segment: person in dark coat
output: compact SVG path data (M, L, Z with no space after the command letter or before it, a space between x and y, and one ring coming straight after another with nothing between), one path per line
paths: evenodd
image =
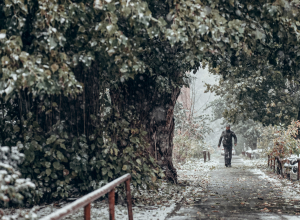
M234 132L230 130L230 124L226 125L226 130L222 132L221 136L219 140L218 147L220 147L222 139L223 139L223 145L225 153L224 156L225 162L225 166L227 167L231 167L232 151L232 138L234 138L234 143L236 147L237 143L237 138Z

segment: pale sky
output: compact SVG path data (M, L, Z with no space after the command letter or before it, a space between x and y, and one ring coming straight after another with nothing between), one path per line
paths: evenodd
M204 110L207 104L212 101L218 98L215 94L208 92L210 93L204 93L205 89L206 91L205 83L214 84L218 83L218 77L215 76L209 73L208 69L201 69L193 76L197 76L196 83L196 100L198 100L196 103L196 110L199 110L200 115L201 114L209 114L212 112L211 109ZM209 122L210 126L213 130L213 132L207 137L205 141L215 147L217 147L219 137L220 137L221 133L225 128L222 127L221 122L222 124L222 119L213 122Z

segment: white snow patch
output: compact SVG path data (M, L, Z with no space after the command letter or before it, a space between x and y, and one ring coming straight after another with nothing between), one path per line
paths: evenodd
M279 175L276 175L276 177L271 177L266 174L261 170L256 168L252 169L250 169L251 172L260 176L257 176L261 179L263 179L269 182L274 186L280 188L283 192L282 196L283 195L286 199L295 199L300 200L300 187L299 183L292 183L290 180L286 179L278 179ZM250 162L249 162L243 161L250 164L252 163ZM284 186L283 184L284 182Z
M138 206L133 207L133 215L134 219L141 220L147 219L164 220L167 216L175 208L176 204L172 204L172 205L168 207L164 206L152 206L136 207ZM91 219L97 219L101 218L101 220L109 220L109 209L108 204L104 204L101 202L96 202L92 204L91 213ZM128 219L128 215L127 206L117 205L115 207L115 214L116 220L126 220ZM83 209L82 209L77 212L71 214L64 218L65 220L70 219L74 220L78 219L82 220L83 218L84 212L83 214ZM54 210L49 207L39 211L38 214L39 217L43 216L48 215L53 211L56 211Z
M299 220L300 218L299 216L295 216L283 215L284 218L288 220Z

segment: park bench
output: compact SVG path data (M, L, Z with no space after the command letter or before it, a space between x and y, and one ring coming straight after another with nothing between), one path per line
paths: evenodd
M291 178L291 172L296 173L297 173L297 180L299 180L300 178L300 158L297 157L281 158L278 156L272 156L268 155L268 167L269 167L275 171L273 172L277 172L278 176L279 174L283 177Z

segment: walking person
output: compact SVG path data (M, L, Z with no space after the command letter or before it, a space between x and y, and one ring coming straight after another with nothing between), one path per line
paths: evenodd
M232 151L232 138L234 138L234 143L236 147L237 143L237 138L234 132L230 130L230 124L226 125L226 130L222 132L221 136L219 140L218 147L220 147L222 139L223 139L223 144L225 155L224 153L225 165L227 167L231 167Z

